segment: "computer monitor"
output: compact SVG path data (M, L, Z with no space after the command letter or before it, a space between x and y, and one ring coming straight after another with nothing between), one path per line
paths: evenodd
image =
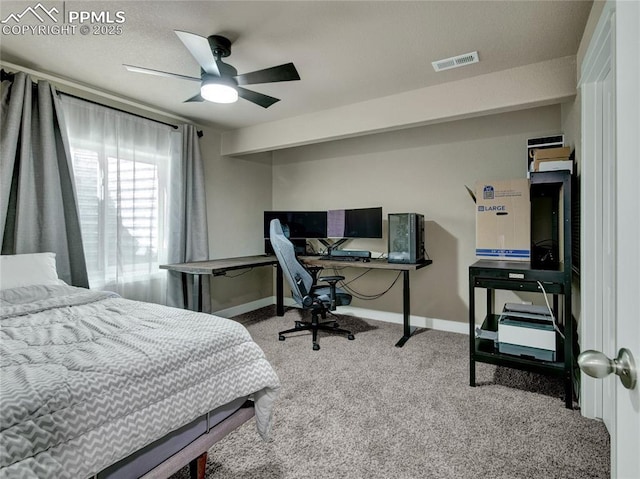
M374 207L372 208L367 208L336 210L329 210L327 213L327 237L332 238L382 238L382 207Z
M345 220L346 210L343 209L339 210L331 210L327 211L327 238L344 238L345 230Z
M327 238L327 211L264 211L264 238L268 240L269 236L270 223L272 219L279 219L284 231L285 235L291 239Z

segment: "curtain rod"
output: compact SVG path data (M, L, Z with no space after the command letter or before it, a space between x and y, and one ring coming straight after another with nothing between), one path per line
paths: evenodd
M65 92L60 91L60 94L83 101L110 109L116 111L127 114L150 121L158 123L164 125L169 126L175 129L180 128L176 125L147 117L146 116L134 113L95 101L84 98ZM203 130L197 130L197 134L200 139L203 135Z
M138 114L134 113L118 108L98 102L93 100L89 100L66 92L60 91L59 93L66 96L83 101L119 112L131 115L133 116L151 121L177 129L179 127L173 124L154 119Z
M68 96L77 99L117 111L128 114L151 121L157 122L157 123L169 126L175 129L179 127L173 124L154 119L138 114L101 103L93 100L89 100L66 92L60 91L60 93ZM3 68L1 71L1 81L9 80L12 81L15 75L14 73L5 71ZM55 77L46 78L50 75L44 75L34 71L33 72L25 71L25 73L41 76L48 81L56 81ZM201 138L203 135L203 130L197 130L198 137Z

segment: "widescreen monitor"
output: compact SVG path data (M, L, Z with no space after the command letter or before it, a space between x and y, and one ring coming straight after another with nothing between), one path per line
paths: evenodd
M285 235L291 239L327 238L327 211L264 211L264 238L268 240L269 236L270 223L272 219L279 219L284 231Z

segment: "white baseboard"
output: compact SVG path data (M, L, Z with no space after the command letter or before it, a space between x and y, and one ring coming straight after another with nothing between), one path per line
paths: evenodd
M469 327L467 322L459 322L448 320L412 315L410 317L410 324L417 327L463 334L468 335L469 331ZM389 312L349 306L342 306L338 309L340 314L355 316L366 319L370 319L398 324L403 324L403 317L402 313ZM276 304L276 296L272 296L254 301L216 312L214 314L224 317L230 317L252 311L267 306ZM284 304L288 307L296 307L298 306L292 298L284 298Z
M221 310L213 312L212 314L226 318L230 318L238 315L246 313L268 306L276 304L275 298L276 297L272 296L253 301L236 306Z
M416 327L464 334L468 334L469 328L468 323L457 322L448 320L420 316L414 315L410 315L410 325ZM342 314L355 316L366 319L370 319L398 324L403 324L404 321L402 313L389 312L349 306L341 306L339 312Z

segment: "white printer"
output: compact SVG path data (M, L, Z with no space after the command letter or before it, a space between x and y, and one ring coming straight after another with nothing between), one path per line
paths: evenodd
M498 349L501 353L547 361L556 361L556 334L554 326L554 320L546 306L541 306L512 303L506 303L498 320Z

